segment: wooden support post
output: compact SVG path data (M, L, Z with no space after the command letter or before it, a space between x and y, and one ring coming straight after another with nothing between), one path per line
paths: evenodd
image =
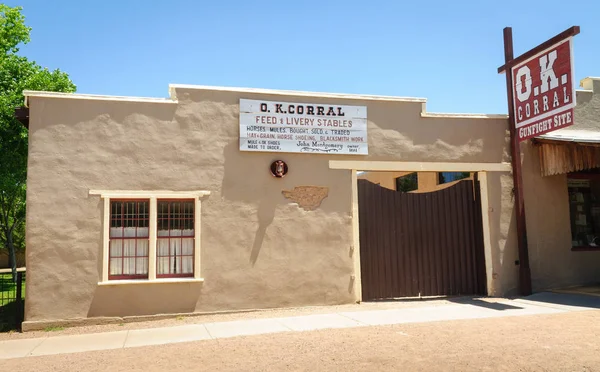
M580 32L580 26L573 26L523 54L515 58L513 54L513 47L512 30L509 26L504 29L504 44L505 64L498 68L498 73L506 73L506 83L508 102L509 126L511 139L510 143L511 151L514 187L514 193L517 224L519 259L519 273L520 293L523 295L529 295L532 291L531 276L529 260L525 213L523 195L520 143L517 133L514 102L514 97L512 68L522 63L526 63L541 53L557 45L566 39L576 35ZM574 105L574 95L571 103L564 102L563 109L568 109ZM535 114L539 120L548 117L539 114ZM573 79L573 73L571 68L570 75L569 81ZM526 122L521 122L522 126ZM553 112L551 112L545 115L549 115Z
M510 141L513 175L513 189L515 202L518 242L519 262L519 286L520 294L526 296L532 294L531 274L529 260L527 237L523 191L521 159L520 145L516 131L514 112L513 89L513 83L512 70L509 68L505 70L508 102L508 113L509 119ZM508 65L514 58L512 30L509 26L503 29L505 62Z

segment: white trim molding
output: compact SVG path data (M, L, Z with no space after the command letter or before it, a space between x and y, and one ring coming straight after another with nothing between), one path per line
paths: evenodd
M110 198L104 198L103 207L103 223L102 227L103 231L103 256L102 269L101 282L108 282L109 270L108 271L109 261L110 239Z
M29 107L29 103L28 99L31 97L50 98L58 98L92 100L115 101L120 101L142 103L158 103L177 104L178 102L171 98L138 97L128 96L119 96L99 95L89 94L71 93L53 92L43 91L23 90L24 106Z
M177 84L169 84L169 91L172 99L177 99L175 90L179 89L196 90L219 91L261 94L288 96L324 98L338 99L359 100L391 101L404 102L411 102L422 103L426 102L426 98L412 97L403 97L378 95L374 95L335 93L315 92L303 91L285 90L254 88L230 87Z
M361 273L360 250L360 239L359 216L358 191L358 179L356 170L352 170L352 186L351 190L352 194L352 226L353 234L352 251L354 271L354 287L355 301L362 301L362 278Z
M329 165L330 169L339 169L363 171L401 171L424 172L480 172L484 171L491 172L511 172L512 168L510 163L467 163L445 162L409 162L387 161L363 161L341 160L330 160Z
M189 198L197 198L210 195L210 191L172 191L158 190L154 191L138 190L90 190L88 195L98 195L102 198L109 198L113 199L118 198L152 198L163 199L174 198L178 199Z
M98 283L99 286L107 286L130 285L156 284L182 283L203 283L205 279L201 278L164 278L166 279L146 280L115 280L103 282Z
M467 119L500 119L507 120L509 115L503 114L479 114L473 113L475 114L465 113L441 113L427 112L423 112L420 117L427 118L434 118Z
M103 241L102 268L101 279L98 285L144 284L147 283L203 282L204 280L201 275L201 197L210 195L210 191L201 190L193 191L166 191L162 190L154 191L128 190L90 190L88 195L95 196L100 196L103 200ZM149 238L148 279L134 280L109 280L109 259L110 239L109 235L110 215L110 199L149 199ZM194 274L193 278L165 278L158 279L156 271L157 227L156 225L157 213L157 203L159 199L193 199L195 203L194 252Z
M480 189L481 210L482 216L482 226L484 249L484 256L486 272L486 281L487 292L490 297L495 295L494 287L492 249L491 238L491 233L490 216L491 210L489 204L488 178L486 172L478 172L478 177Z

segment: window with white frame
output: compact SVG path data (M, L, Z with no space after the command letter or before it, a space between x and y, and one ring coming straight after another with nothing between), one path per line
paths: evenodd
M112 282L145 281L185 280L194 279L202 280L200 274L200 196L209 195L209 191L182 192L90 191L90 195L100 195L104 200L104 230L102 283Z

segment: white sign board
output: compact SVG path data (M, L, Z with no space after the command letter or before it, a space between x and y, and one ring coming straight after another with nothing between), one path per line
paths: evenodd
M368 155L367 130L367 108L363 106L352 106L321 104L297 103L240 99L240 151L304 153L342 154L347 155Z

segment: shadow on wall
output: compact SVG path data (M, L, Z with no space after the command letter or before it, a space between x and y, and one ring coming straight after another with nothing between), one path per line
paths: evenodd
M235 210L235 218L241 218L255 220L257 225L249 255L249 262L254 266L259 258L267 230L274 220L277 208L295 204L283 196L282 191L291 190L297 186L308 185L329 187L329 194L322 202L317 210L302 215L309 219L312 213L322 212L336 214L347 214L350 210L349 200L351 200L350 175L349 171L344 177L337 171L329 170L329 156L285 153L263 153L243 152L239 150L239 144L237 136L224 147L224 174L221 187L222 196L226 203L234 204L230 208ZM274 178L270 172L270 164L277 159L283 160L288 164L290 171L284 178ZM290 218L288 215L280 218ZM337 192L331 192L335 188ZM296 206L290 208L301 208Z
M272 180L268 172L269 159L263 154L257 154L248 152L241 155L239 149L239 141L234 141L224 147L224 175L221 188L222 196L229 201L240 202L250 206L251 214L255 214L258 221L258 225L250 252L249 261L254 267L257 262L267 229L273 222L276 206L284 201L278 186L272 184L278 180ZM273 154L271 162L275 160L278 154ZM257 165L264 165L258 170Z
M275 198L268 198L260 201L258 209L258 215L259 225L255 235L255 237L252 248L249 261L253 266L256 264L264 239L266 233L266 229L270 226L273 221L275 212L276 204L277 204Z
M512 189L513 185L511 173L506 173L488 172L489 207L493 210L490 216L490 232L492 265L493 269L491 278L487 278L488 282L491 279L492 283L493 292L487 295L500 296L510 296L518 294L518 278L519 268L515 263L518 258L516 216L516 210L514 207L514 198L512 194ZM508 207L511 211L510 216L504 212Z

